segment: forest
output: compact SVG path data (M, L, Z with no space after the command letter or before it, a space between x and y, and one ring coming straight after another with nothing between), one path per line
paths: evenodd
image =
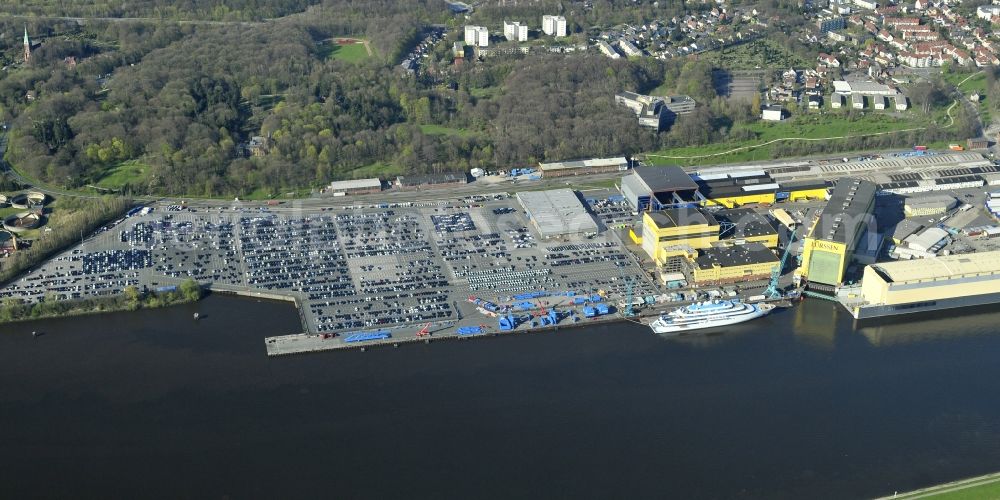
M443 3L427 0L324 0L313 4L289 2L309 11L262 23L180 24L173 22L74 22L34 19L27 26L36 42L29 65L18 62L22 23L0 19L0 55L13 69L0 73L0 117L11 125L6 159L27 177L62 187L108 186L123 193L204 196L270 196L313 188L337 179L531 165L537 162L625 154L721 141L753 139L740 124L757 120L760 103L723 99L715 94L710 62L691 60L611 60L598 54L537 54L495 57L453 65L448 37L430 51L419 76L406 75L397 64L421 37L423 27L440 20L456 25ZM629 110L615 105L613 95L622 90L649 92L656 89L691 95L701 104L695 113L679 117L670 130L659 134L640 127ZM374 55L357 62L329 57L332 39L346 36L370 39ZM586 22L614 22L619 0L602 0L580 18ZM243 146L254 135L267 138L267 154L251 157ZM130 15L146 15L163 0L129 3ZM630 15L658 15L663 8L644 3ZM31 1L26 6L85 5L81 2ZM225 1L230 10L257 3ZM486 5L476 16L489 17L492 11ZM560 10L563 3L540 3ZM198 2L205 9L214 2Z

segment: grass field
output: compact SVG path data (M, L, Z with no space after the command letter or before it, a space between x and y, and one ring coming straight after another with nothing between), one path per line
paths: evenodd
M988 126L991 121L990 111L986 101L986 75L984 72L974 73L955 73L949 72L943 74L943 79L950 84L957 87L960 92L967 98L973 93L980 93L981 99L978 104L979 113L984 125Z
M964 489L943 493L933 495L925 498L932 500L977 500L1000 499L1000 482L995 482L989 484L971 487Z
M979 73L970 78L960 86L960 90L967 95L974 91L984 92L986 87L986 77L985 73ZM957 87L959 83L974 73L965 72L959 73L950 72L942 73L942 78L948 83Z
M402 168L396 165L378 162L351 171L352 176L355 178L362 178L381 177L384 179L389 178L393 178L398 175L402 174Z
M481 99L490 99L496 97L502 93L502 87L484 87L482 88L473 88L469 89L469 94L474 97Z
M342 45L331 43L328 57L330 57L347 62L359 62L368 58L368 54L364 44L360 43Z
M659 151L649 154L669 156L700 156L723 152L742 147L760 144L776 139L790 137L815 138L860 135L921 127L928 121L915 113L904 118L895 118L887 114L870 112L856 121L849 121L846 113L827 112L823 114L800 114L789 120L777 123L760 121L751 124L734 126L734 130L742 129L751 131L757 136L752 140L716 143L700 146L676 148ZM680 162L693 165L746 161L766 160L771 158L772 145L701 159L685 159L649 158L654 163L666 164Z
M464 137L469 137L475 135L474 133L465 129L459 129L433 124L425 124L419 126L422 132L427 135L452 135Z
M4 208L0 208L0 220L14 214L24 212L26 209L20 209L12 207L8 207Z
M989 474L989 475L948 483L906 493L900 493L890 496L883 497L878 500L886 500L890 499L907 500L923 499L930 500L993 500L1000 499L1000 474Z
M140 182L145 176L148 166L140 160L131 160L121 163L110 170L95 184L100 187L110 189L119 189L128 184L134 184Z

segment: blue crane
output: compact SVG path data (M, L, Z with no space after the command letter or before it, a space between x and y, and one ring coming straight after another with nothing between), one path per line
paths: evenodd
M773 268L768 286L764 293L766 297L771 299L780 298L782 294L778 287L781 274L791 253L791 246L795 239L796 230L793 230L790 234L789 239L782 257L778 265Z

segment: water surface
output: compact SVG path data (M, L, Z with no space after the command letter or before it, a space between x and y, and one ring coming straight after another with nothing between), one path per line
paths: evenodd
M667 341L629 323L562 330L556 332L267 359L262 337L300 331L296 311L284 304L212 296L201 303L160 310L5 325L0 336L0 488L1 497L192 498L823 498L865 498L1000 470L1000 310L961 317L949 313L855 330L848 314L818 300L717 334Z

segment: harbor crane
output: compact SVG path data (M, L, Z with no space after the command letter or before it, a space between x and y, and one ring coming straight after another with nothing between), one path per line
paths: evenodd
M772 299L780 298L783 294L779 289L779 280L783 269L791 253L791 246L795 239L796 231L793 229L790 235L780 262L773 268L768 286L764 293L767 298Z

